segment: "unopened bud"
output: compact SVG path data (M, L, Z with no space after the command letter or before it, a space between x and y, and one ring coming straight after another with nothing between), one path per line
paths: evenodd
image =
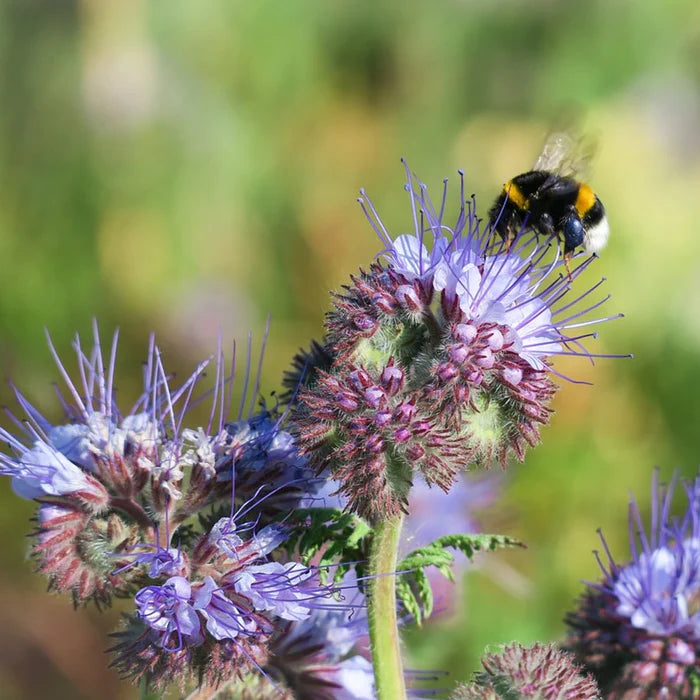
M409 285L400 285L396 291L396 298L403 307L409 311L416 312L422 309L422 304L413 286Z
M468 344L472 343L477 335L477 327L470 323L468 324L458 324L455 328L454 334L457 340L463 343Z
M392 364L390 364L382 371L381 380L382 385L388 394L392 396L399 392L403 384L404 376L403 371L398 367Z

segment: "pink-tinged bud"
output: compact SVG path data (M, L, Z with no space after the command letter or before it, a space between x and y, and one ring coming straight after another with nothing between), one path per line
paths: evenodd
M380 387L375 385L367 388L364 392L364 397L368 404L374 408L378 408L386 399L384 390Z
M467 380L472 384L479 386L483 383L484 376L482 370L475 369L467 374Z
M490 349L484 347L474 359L474 363L478 366L484 369L492 369L495 363L495 359L493 354Z
M647 640L638 645L642 658L648 661L659 661L663 656L665 648L664 642L659 639L654 639L650 640Z
M345 391L341 391L336 394L335 398L337 405L341 408L346 411L354 411L358 409L359 404L355 397L350 393Z
M426 453L425 449L419 444L415 443L406 448L406 455L410 460L415 461L422 459Z
M455 328L454 334L456 339L465 344L471 344L477 335L477 328L473 324L470 323L466 324L458 324Z
M401 422L409 422L413 419L417 412L417 407L412 403L408 401L405 401L396 408L394 412L394 419Z
M413 286L409 285L400 285L396 290L396 298L402 306L409 311L414 312L420 311L422 308L422 304Z
M366 439L365 444L365 448L369 451L377 454L382 452L384 448L384 440L380 436L376 434L372 434Z
M445 382L449 382L459 376L459 369L453 364L448 362L440 364L437 370L437 373L441 381Z
M462 364L469 358L470 352L466 345L462 343L458 344L450 347L448 353L451 361L458 364Z
M373 385L374 383L372 378L366 370L362 369L358 369L351 372L349 376L350 381L358 390L362 390Z
M670 661L689 666L694 665L696 660L696 655L694 649L682 639L676 638L670 640L667 646L667 655Z
M390 423L392 419L392 413L387 410L380 410L375 413L374 418L374 422L377 427L383 427Z
M411 439L412 433L408 428L404 427L400 427L395 431L394 436L395 441L399 443L404 443Z
M355 433L361 434L366 432L370 426L369 419L366 417L362 417L360 418L356 418L350 421L348 425L351 431Z
M364 334L369 335L375 330L378 325L377 320L372 318L368 316L363 316L365 317L355 318L354 323L355 327Z
M536 404L531 404L525 403L520 406L523 414L531 418L537 419L541 417L542 413L542 408Z
M495 328L491 332L487 339L489 347L492 351L496 352L502 349L504 344L504 339L503 335L499 330Z
M325 386L329 391L333 392L337 392L341 391L341 385L339 381L335 378L330 376L325 376L323 380Z
M383 312L387 314L393 314L395 311L395 307L394 300L388 294L376 293L372 297L372 304Z
M660 679L665 685L681 687L684 683L686 667L675 663L667 662L662 664L661 664L659 673Z
M469 400L470 396L470 392L468 384L456 384L453 390L455 399L458 403L462 404L466 404Z
M428 434L433 429L430 423L426 421L420 421L413 426L413 432L415 435L422 436Z
M398 367L390 363L383 371L381 377L381 381L382 385L388 394L391 396L395 395L402 388L404 377L403 371Z
M519 385L522 380L523 374L522 369L515 367L509 367L507 366L502 370L501 375L503 381L515 387Z

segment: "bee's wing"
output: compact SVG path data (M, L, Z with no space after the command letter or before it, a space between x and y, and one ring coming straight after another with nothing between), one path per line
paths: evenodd
M595 140L583 137L574 138L569 132L552 132L546 140L541 153L534 165L532 170L553 172L560 175L574 178L580 180L587 180L590 163L595 152Z

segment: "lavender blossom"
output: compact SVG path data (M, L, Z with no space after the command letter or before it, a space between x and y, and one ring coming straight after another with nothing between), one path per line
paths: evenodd
M195 609L200 610L206 621L207 631L215 640L234 639L241 634L254 634L258 631L256 621L251 613L241 609L236 603L227 596L225 590L218 587L212 577L206 576L201 587L197 591L194 598Z
M266 560L284 539L280 527L267 525L257 538L250 523L235 523L236 516L231 516L231 525L227 529L220 520L191 547L187 578L181 576L171 577L162 584L143 587L135 596L137 614L118 635L119 641L111 650L116 654L114 664L124 676L140 678L147 674L156 686L163 687L173 681L207 678L207 685L214 685L259 669L266 663L271 635L289 620L307 619L314 609L325 608L333 590L319 584L314 571L296 562L283 563ZM236 532L249 534L245 539Z
M175 385L163 366L160 351L151 337L143 370L143 392L126 412L119 408L114 391L118 337L115 333L106 359L96 324L91 348L84 349L78 336L73 343L78 365L78 381L73 381L50 341L49 346L67 391L59 394L66 420L53 425L17 388L14 393L25 416L23 421L10 414L17 434L0 428L0 437L11 449L0 457L0 473L10 477L17 495L42 501L34 555L54 590L71 593L76 603L108 603L114 593L127 594L143 583L144 576L188 576L190 561L173 543L181 525L207 507L218 513L229 513L234 496L240 505L247 504L247 517L256 519L259 538L272 537L267 546L271 552L281 541L275 527L267 531L263 526L295 506L304 491L313 492L315 486L305 459L298 454L293 437L282 428L282 417L265 410L255 415L246 390L258 391L260 375L250 381L250 341L242 401L237 414L229 415L233 370L228 375L221 346L215 356L199 364L180 386ZM191 407L205 400L210 402L209 420L202 426L185 427ZM202 387L207 366L215 368L213 387ZM245 437L230 426L250 426Z
M159 633L161 637L161 646L168 651L179 651L183 646L185 637L189 646L196 646L202 643L203 639L200 628L200 621L191 600L191 587L188 581L182 577L172 577L161 586L149 586L140 590L135 597L138 617L145 622L147 626ZM176 646L169 648L168 643L172 636L176 638Z
M699 680L697 669L700 657L700 476L682 485L688 505L682 517L670 516L676 476L667 488L660 485L655 471L652 484L652 507L650 528L646 531L637 505L633 500L629 507L630 544L632 560L623 566L615 562L601 534L608 562L599 561L603 574L602 582L588 586L577 609L566 618L570 629L568 646L596 677L607 698L630 700L697 697Z
M453 226L446 224L446 181L439 210L434 207L423 184L415 181L406 169L415 232L392 239L369 199L362 192L361 205L384 246L383 265L375 262L368 272L361 271L335 300L326 323L327 336L320 351L307 355L311 363L293 415L302 448L320 471L329 468L353 510L372 521L406 511L410 486L417 475L448 492L459 470L474 464L488 467L496 458L504 465L509 452L522 460L527 446L539 441L539 426L549 421L549 402L554 393L552 358L573 354L589 359L601 356L588 351L581 342L596 333L571 334L578 330L619 316L588 318L607 298L588 304L599 283L571 300L565 300L574 280L594 261L595 255L582 260L567 275L557 248L530 231L523 231L509 248L481 229L473 200L465 201L462 177L459 214Z
M93 501L98 507L106 501L107 495L103 487L88 473L70 461L62 452L52 445L37 439L29 449L4 431L0 430L0 436L14 448L17 457L11 458L0 454L0 473L11 476L13 491L19 496L29 499L51 496L75 495L85 501Z

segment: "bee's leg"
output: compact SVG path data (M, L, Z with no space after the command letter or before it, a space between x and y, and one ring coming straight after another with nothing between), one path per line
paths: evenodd
M516 235L510 226L508 225L505 240L505 245L506 253L508 253L512 244L515 239Z
M563 260L565 268L566 269L569 282L573 281L572 275L569 263L573 256L574 252L573 250L569 250L564 252Z

